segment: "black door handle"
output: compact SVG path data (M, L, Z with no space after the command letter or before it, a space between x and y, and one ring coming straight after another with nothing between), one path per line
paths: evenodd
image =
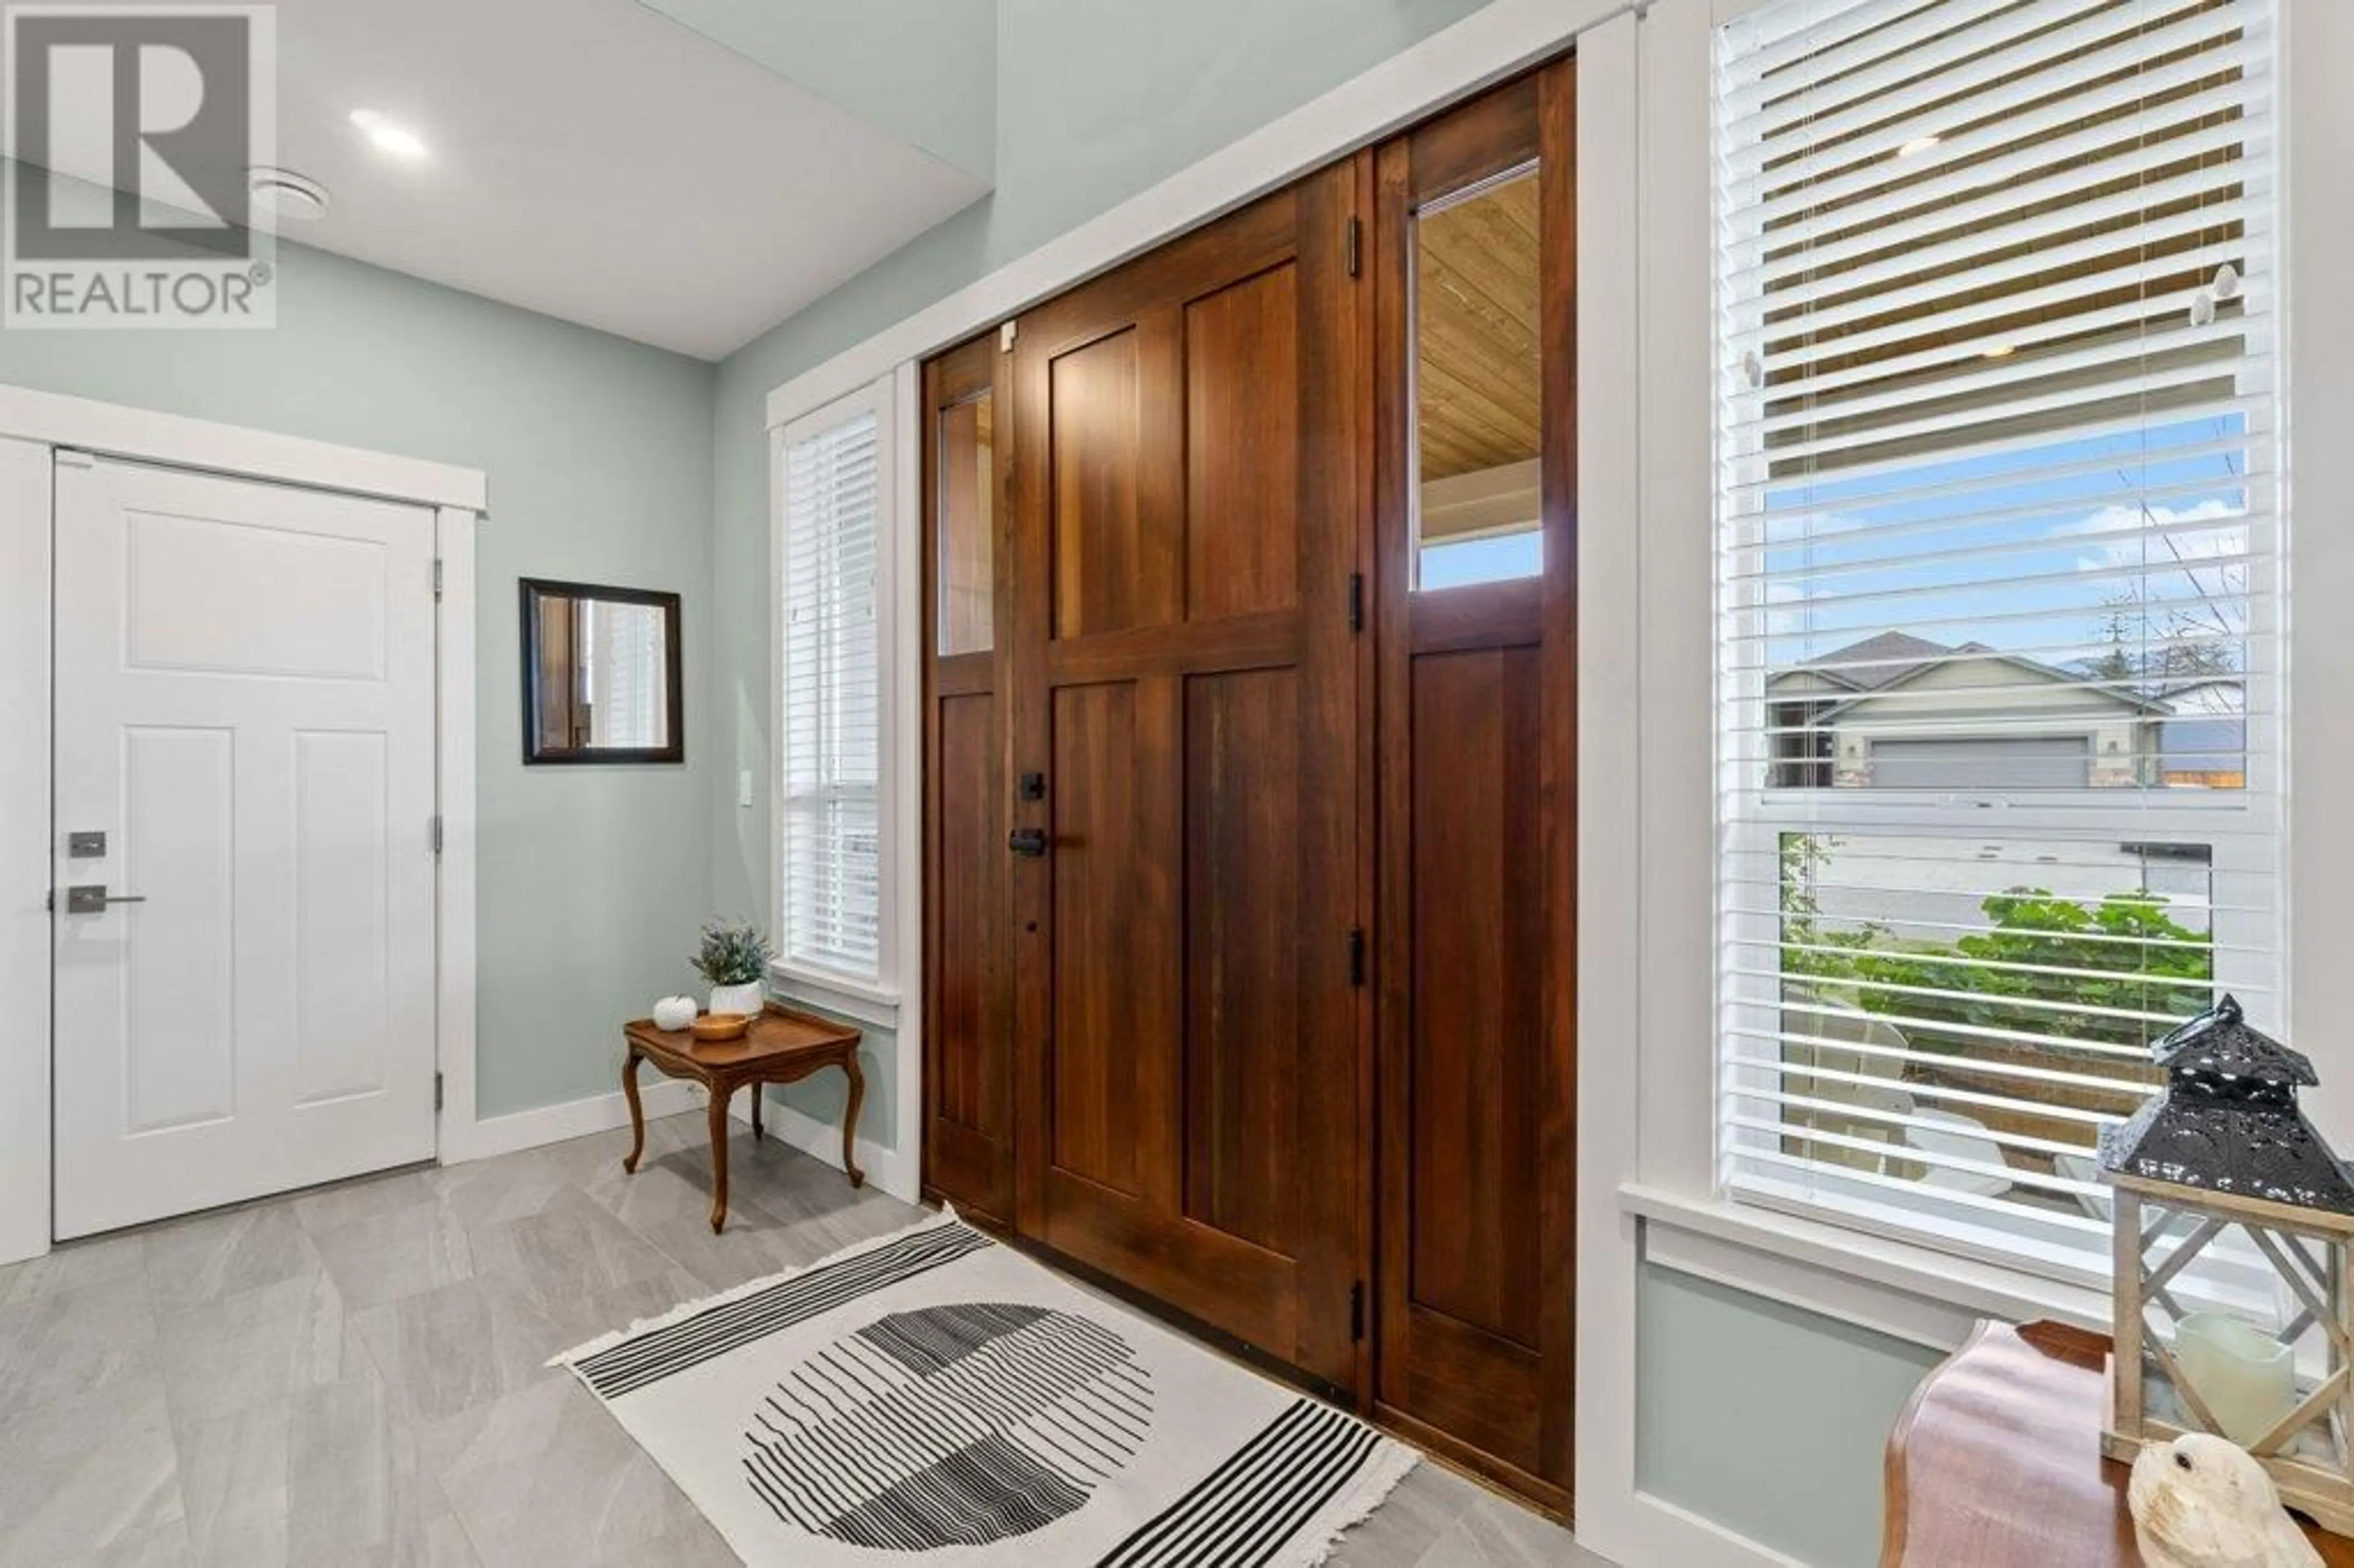
M1044 830L1036 828L1015 829L1009 834L1008 848L1013 853L1027 858L1042 858L1046 854L1048 846L1046 834Z

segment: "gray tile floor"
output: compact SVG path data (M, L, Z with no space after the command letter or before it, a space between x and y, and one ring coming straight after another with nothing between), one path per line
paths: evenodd
M778 1144L735 1141L730 1227L715 1238L705 1223L708 1159L700 1112L651 1125L647 1161L634 1179L619 1170L627 1134L605 1134L456 1168L408 1171L60 1247L44 1259L0 1269L0 1564L469 1565L726 1564L735 1557L673 1484L571 1378L542 1365L548 1356L603 1331L908 1224L916 1212ZM1428 1463L1340 1546L1332 1562L1364 1568L1599 1563L1555 1526Z

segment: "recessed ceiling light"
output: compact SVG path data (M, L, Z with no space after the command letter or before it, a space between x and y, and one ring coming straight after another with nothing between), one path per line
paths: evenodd
M1924 154L1941 144L1943 137L1933 133L1915 138L1902 144L1897 151L1896 156L1901 159L1909 159Z
M330 204L328 191L315 181L287 169L256 165L249 170L249 190L253 205L281 218L302 221L315 221L326 216Z
M371 143L380 150L404 158L418 159L424 157L428 150L422 140L414 132L372 110L363 109L352 111L350 122L366 133Z

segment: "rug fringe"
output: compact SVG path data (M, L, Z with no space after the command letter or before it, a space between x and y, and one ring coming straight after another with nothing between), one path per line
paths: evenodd
M1375 1450L1375 1460L1347 1495L1328 1509L1324 1538L1320 1542L1299 1542L1291 1553L1276 1560L1269 1568L1318 1568L1328 1562L1341 1544L1346 1533L1371 1517L1423 1459L1418 1451L1385 1436Z
M732 1288L682 1304L656 1316L643 1319L556 1355L543 1364L548 1367L565 1366L578 1372L577 1362L641 1334L658 1330L705 1309L731 1302L790 1280L821 1265L831 1265L895 1243L922 1231L963 1224L951 1205L944 1204L938 1214L929 1214L896 1230L825 1255L812 1263L751 1280Z

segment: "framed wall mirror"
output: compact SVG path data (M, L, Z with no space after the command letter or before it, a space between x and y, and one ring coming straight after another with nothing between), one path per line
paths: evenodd
M524 745L525 764L677 763L684 760L680 595L541 579L520 581Z

